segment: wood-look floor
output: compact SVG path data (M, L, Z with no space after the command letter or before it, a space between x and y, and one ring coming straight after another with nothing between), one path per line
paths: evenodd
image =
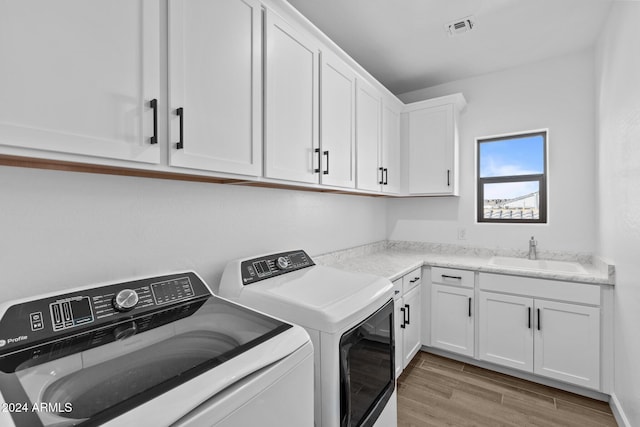
M617 426L608 403L599 401L463 363L420 351L398 379L398 427L449 426L560 426L564 427Z

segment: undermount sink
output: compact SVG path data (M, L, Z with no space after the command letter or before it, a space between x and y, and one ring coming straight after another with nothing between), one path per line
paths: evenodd
M489 261L489 265L507 268L532 270L554 272L558 272L580 274L587 274L587 272L578 262L547 260L531 260L526 258L506 257L494 256Z

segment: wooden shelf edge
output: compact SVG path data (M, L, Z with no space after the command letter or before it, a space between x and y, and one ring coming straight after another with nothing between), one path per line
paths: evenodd
M330 188L308 187L290 184L261 181L253 181L244 179L226 178L162 171L147 170L114 166L99 165L66 161L8 155L0 154L0 166L20 167L24 168L43 169L73 172L126 176L156 179L164 179L184 181L237 185L255 187L280 189L363 196L372 197L389 197L384 194L376 194Z

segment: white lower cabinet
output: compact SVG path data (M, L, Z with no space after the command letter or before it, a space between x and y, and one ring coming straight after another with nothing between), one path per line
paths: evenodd
M599 299L594 292L600 290L593 286L495 275L481 275L480 286L491 286L490 279L497 280L496 287L503 291L502 282L511 281L511 292L526 293L530 295L512 295L481 290L479 294L479 359L592 389L600 389L600 310ZM593 296L580 303L562 302L554 300L568 298L563 286L581 286ZM538 288L530 286L536 283L551 292L546 299L536 295Z
M421 315L420 292L421 290L420 286L416 286L403 296L403 302L405 318L403 336L403 367L406 367L411 360L419 350L421 346L420 335L420 321Z
M533 350L532 299L523 297L497 294L486 292L480 292L479 325L479 359L518 369L533 372Z
M396 378L401 374L403 370L421 348L421 318L422 314L421 291L421 268L419 268L393 282L395 291L394 300L395 309L394 318L395 350L395 360Z
M432 300L431 313L431 346L472 357L474 353L474 321L472 308L474 289L457 288L452 286L433 284L431 291Z
M592 388L599 389L600 365L600 309L596 307L588 307L580 305L541 300L536 300L535 305L537 326L534 332L534 373L556 379Z
M474 271L434 267L431 270L431 346L459 354L474 357L475 312L474 301Z

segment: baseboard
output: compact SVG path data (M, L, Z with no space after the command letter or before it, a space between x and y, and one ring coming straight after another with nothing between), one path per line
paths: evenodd
M619 401L615 393L611 393L609 404L612 410L615 419L619 427L632 427L631 424L625 414Z
M545 385L601 401L610 402L610 397L608 394L579 386L566 383L552 379L520 371L492 363L453 353L433 347L423 346L420 350L446 357L476 366L505 374L526 380Z

